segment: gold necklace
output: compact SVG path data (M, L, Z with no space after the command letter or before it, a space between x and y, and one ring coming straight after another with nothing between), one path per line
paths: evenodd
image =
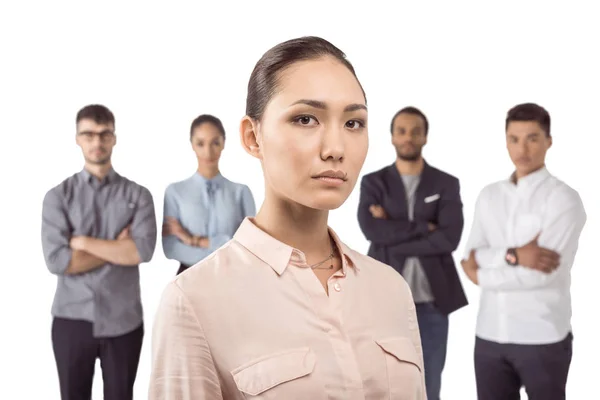
M330 243L332 247L332 250L329 256L325 259L324 260L314 264L310 265L310 268L314 270L315 269L333 269L333 262L331 262L329 266L321 267L321 265L330 260L333 260L333 258L335 254L335 247L330 237Z

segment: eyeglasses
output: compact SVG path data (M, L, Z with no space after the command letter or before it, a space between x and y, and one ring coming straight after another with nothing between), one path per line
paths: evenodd
M114 138L114 131L110 130L105 130L100 132L88 131L83 131L78 133L78 137L79 136L83 138L87 141L92 141L96 135L99 137L100 141L104 142L110 140L113 136Z

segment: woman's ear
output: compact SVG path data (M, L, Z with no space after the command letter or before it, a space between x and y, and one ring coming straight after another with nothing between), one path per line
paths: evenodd
M245 115L240 124L240 137L242 145L247 153L259 159L262 159L262 154L260 150L259 127L259 122Z

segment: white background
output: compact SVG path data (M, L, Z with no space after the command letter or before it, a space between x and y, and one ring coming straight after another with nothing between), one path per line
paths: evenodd
M0 196L2 263L3 274L0 283L0 399L58 399L58 384L50 338L50 308L57 280L45 268L40 241L41 202L46 191L82 167L81 153L75 144L75 113L87 103L103 103L115 112L118 142L113 155L116 171L148 187L154 195L158 218L162 217L162 197L167 184L191 176L196 164L188 142L189 123L200 113L213 113L222 119L229 136L220 168L227 178L250 185L258 206L264 199L260 164L242 151L236 129L244 112L247 81L254 64L265 51L278 42L302 35L319 35L329 40L346 52L366 90L369 104L370 151L362 173L370 172L393 162L395 154L390 144L389 121L396 110L410 104L421 108L430 118L431 130L425 152L428 162L461 178L466 226L456 258L460 255L469 230L475 197L486 183L507 177L512 170L504 145L504 116L511 105L532 100L546 107L552 115L554 144L547 157L550 171L579 191L589 214L573 273L574 355L568 387L568 399L598 398L597 361L600 357L596 330L599 270L596 239L600 236L597 149L600 81L598 12L572 1L566 7L524 2L497 2L498 6L444 2L417 6L395 1L384 7L377 2L261 2L255 0L242 5L169 2L111 5L107 2L2 2L0 9L0 107L2 192ZM442 398L454 400L476 399L472 357L479 289L464 281L471 304L452 315L447 363L444 375ZM160 293L177 268L176 262L166 260L159 243L152 262L142 266L142 289L147 331L135 391L136 398L146 398L149 378L151 325ZM355 190L344 206L331 213L330 223L350 246L366 252L368 245L357 225L356 211L359 192ZM100 372L98 367L93 399L102 399Z

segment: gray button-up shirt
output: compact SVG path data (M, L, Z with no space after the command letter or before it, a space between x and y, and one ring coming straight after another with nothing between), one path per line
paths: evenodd
M48 191L43 201L42 222L42 245L47 268L58 277L57 288L52 308L52 316L93 322L94 337L113 337L128 333L142 324L143 315L140 292L139 266L121 266L108 263L96 269L83 274L71 275L66 274L72 252L69 244L71 236L88 236L101 239L114 240L127 225L131 225L130 235L135 243L142 262L150 261L154 252L157 239L157 228L153 199L148 189L121 176L112 170L101 182L84 169Z

